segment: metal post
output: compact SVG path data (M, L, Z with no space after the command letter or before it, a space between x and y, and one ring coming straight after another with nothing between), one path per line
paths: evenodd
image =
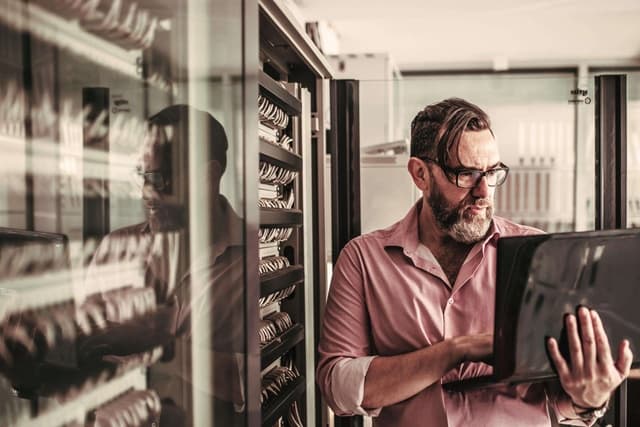
M333 233L332 256L334 264L341 250L349 240L359 235L361 231L360 227L361 219L360 211L359 118L359 86L357 80L333 80L331 84L332 109L331 113L332 127L331 148L332 198L332 223Z
M595 154L596 168L596 229L613 229L626 228L626 195L627 169L626 148L627 144L626 137L626 75L604 75L596 77L596 102L595 117L596 135Z
M595 202L596 214L595 229L614 229L627 228L627 193L626 189L627 177L626 139L627 117L626 75L603 75L596 77L596 106L595 115L596 137L595 149L596 175L596 197ZM625 380L616 391L611 409L604 419L604 426L609 424L619 427L627 427L627 383Z
M331 84L331 131L330 152L331 156L332 228L332 258L334 266L342 248L353 238L359 235L361 231L360 198L360 164L359 123L359 85L357 80L333 80ZM334 421L335 427L361 427L363 423L363 418L359 416L351 417L341 417L335 416Z

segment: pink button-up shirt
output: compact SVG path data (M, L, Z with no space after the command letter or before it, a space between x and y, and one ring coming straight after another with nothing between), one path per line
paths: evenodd
M491 373L491 367L482 363L465 363L448 373L438 382L405 401L384 408L362 409L365 376L372 359L377 356L391 356L415 351L455 336L493 332L497 256L497 239L502 236L541 233L536 229L516 224L503 218L495 217L487 237L472 248L462 266L455 282L451 284L430 250L418 241L418 209L421 199L401 221L384 230L380 230L355 238L345 246L336 264L325 312L319 348L318 383L330 406L339 415L357 414L373 416L376 427L421 426L443 427L482 426L550 426L546 394L542 386L522 386L462 393L444 391L440 384ZM577 417L565 398L552 398L550 406L561 420Z

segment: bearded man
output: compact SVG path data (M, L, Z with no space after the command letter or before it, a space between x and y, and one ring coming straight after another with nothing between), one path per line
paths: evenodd
M550 426L552 417L565 424L592 426L607 403L612 392L629 373L632 357L627 340L620 342L618 359L614 361L598 314L582 307L576 316L565 316L571 347L570 360L564 360L553 338L546 345L559 374L561 388L548 387L544 384L505 386L471 392L448 392L441 384L492 373L488 363L492 354L498 237L538 233L542 232L493 215L494 190L506 181L509 169L501 161L489 118L478 106L464 100L452 98L426 107L413 120L411 126L411 156L408 162L408 172L423 196L403 219L390 227L355 238L345 246L336 264L325 312L320 342L317 381L330 406L339 415L372 415L376 427L419 426L448 427L477 426Z

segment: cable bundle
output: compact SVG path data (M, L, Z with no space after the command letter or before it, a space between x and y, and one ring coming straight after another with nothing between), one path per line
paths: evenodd
M162 406L160 398L154 390L136 390L124 394L96 409L89 418L85 426L98 427L105 427L120 426L125 427L154 426L158 425L160 417Z
M259 330L260 346L262 347L281 335L293 326L292 320L288 313L284 312L275 312L265 317L261 322L261 326Z
M301 420L300 414L298 408L297 401L294 401L291 405L288 413L286 416L280 417L272 427L304 427L304 426Z
M259 177L261 182L285 185L289 185L297 176L299 174L295 171L283 168L267 162L261 161L259 167Z
M260 276L273 272L281 270L286 268L290 266L288 258L281 256L273 256L275 257L270 257L260 260L258 268Z
M78 356L78 345L85 338L101 333L107 329L108 322L124 323L157 310L155 295L153 288L125 288L94 295L77 308L72 301L11 314L0 323L0 367L10 367L16 364L27 364L37 362L45 362L55 365L70 367L77 367L79 363Z
M295 201L295 197L293 191L289 190L279 198L273 198L275 199L267 198L260 198L258 203L259 207L272 208L285 209L289 209L293 208Z
M293 370L283 366L276 366L264 375L262 379L261 404L264 405L268 402L277 397L283 392L285 388L299 377L299 374Z
M153 288L148 287L144 288L121 288L95 295L89 298L104 309L106 320L121 323L146 314L152 312L156 309L156 296Z
M294 150L294 139L287 135L283 135L277 143L277 144L283 148L293 152Z
M293 285L288 287L268 295L264 297L259 297L259 305L261 308L274 303L282 300L292 295L295 290L296 286L297 285Z
M127 7L122 0L113 0L108 4L95 0L34 0L35 3L57 14L70 19L78 19L81 26L88 31L100 36L126 49L143 49L148 48L152 45L159 22L158 17L152 16L150 12L140 7L137 2L130 2Z
M290 410L287 416L287 418L289 426L294 427L304 427L301 418L297 403L297 401L294 401L291 406Z
M265 243L280 242L288 240L291 236L294 228L288 227L274 227L262 228L262 226L259 230L259 243Z
M274 126L277 129L285 129L288 125L290 120L288 115L285 111L278 107L263 96L259 95L258 100L259 120L263 123Z
M105 329L107 325L104 313L97 304L89 304L81 309L76 309L73 303L69 302L32 310L11 314L0 323L0 358L0 366L12 367L16 364L27 364L44 361L65 366L77 366L76 342L79 337L87 336Z

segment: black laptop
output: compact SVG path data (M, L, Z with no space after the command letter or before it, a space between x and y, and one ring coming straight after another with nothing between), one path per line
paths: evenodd
M628 339L634 352L633 368L640 366L640 357L637 346L640 342L640 300L637 296L640 289L640 229L616 230L564 233L500 238L498 242L498 256L494 335L494 374L444 384L447 390L464 390L501 384L512 384L545 381L556 377L546 349L546 337L558 338L561 351L568 360L567 341L563 323L563 314L576 312L577 308L583 305L598 311L608 335L615 359L618 343L624 338Z

